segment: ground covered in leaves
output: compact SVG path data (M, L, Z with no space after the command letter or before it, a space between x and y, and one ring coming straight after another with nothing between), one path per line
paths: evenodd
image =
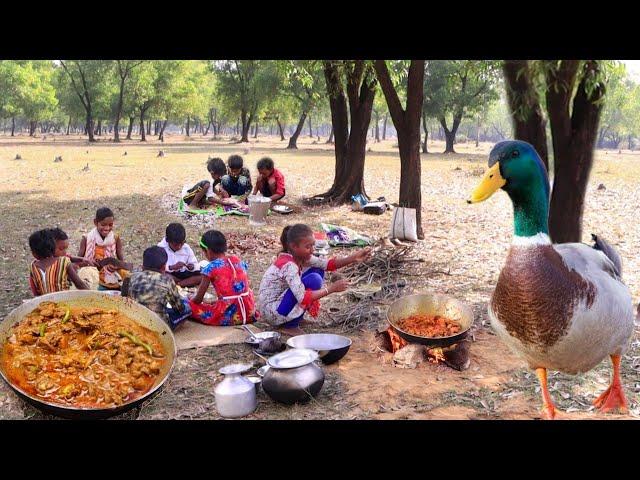
M90 230L95 209L109 205L116 214L116 228L123 238L126 258L140 264L143 249L160 241L170 221L182 221L187 229L187 242L196 247L200 233L214 227L231 236L233 251L249 261L252 285L257 289L262 274L277 253L279 233L286 223L304 222L316 227L321 221L347 226L375 238L387 236L391 213L375 217L351 211L348 206L301 208L301 198L328 190L334 171L332 146L301 138L298 151L284 150L286 142L264 137L248 145L231 143L229 139L169 138L164 144L132 142L119 144L104 141L90 145L83 139L47 136L47 140L0 137L0 261L0 319L31 295L26 278L31 257L26 240L30 232L43 227L60 226L70 235L72 252L76 252L82 234ZM337 364L325 368L327 378L319 397L307 405L280 406L261 393L254 419L398 419L535 418L539 416L539 387L534 375L497 340L487 322L486 307L512 236L512 211L507 195L499 194L483 204L468 206L464 200L484 170L489 146L457 145L458 155L422 155L423 224L426 237L413 251L420 262L412 263L404 277L412 291L430 290L454 296L472 305L475 315L470 369L460 372L430 362L411 370L393 367L389 353L382 351L374 338L374 327L384 321L384 302L366 323L335 324L341 308L353 308L353 301L367 295L367 286L358 285L355 297L344 295L325 302L319 324L304 329L343 332L355 340L349 354ZM209 155L225 158L234 153L242 154L253 174L258 159L268 154L287 177L287 200L302 210L289 216L270 215L267 226L253 231L244 217L208 218L179 216L176 210L181 186L207 178L205 164ZM624 263L624 276L636 304L640 298L640 238L635 214L640 193L640 154L629 152L598 152L588 191L583 240L588 241L592 232L603 236L619 250ZM217 419L213 393L220 366L237 361L259 362L244 344L180 351L172 375L158 395L118 418L135 419ZM550 389L563 418L636 418L640 413L640 339L636 336L623 361L622 377L631 409L630 416L597 414L590 403L608 384L611 368L607 361L583 376L550 373ZM400 165L394 142L369 143L365 176L366 191L373 197L385 196L391 203L397 199ZM0 419L50 418L18 399L4 382L0 382ZM431 151L443 151L442 143L430 143Z

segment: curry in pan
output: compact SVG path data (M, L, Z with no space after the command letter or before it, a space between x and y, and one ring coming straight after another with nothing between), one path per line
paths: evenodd
M81 408L104 408L115 407L144 395L153 385L160 372L165 356L162 344L158 334L144 327L117 311L98 308L69 307L51 302L43 302L14 327L0 353L0 360L9 381L25 392L47 402Z

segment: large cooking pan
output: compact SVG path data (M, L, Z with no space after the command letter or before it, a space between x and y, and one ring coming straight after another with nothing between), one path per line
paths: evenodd
M85 408L62 405L45 401L24 391L9 381L3 368L0 363L0 374L4 380L21 398L42 410L61 417L70 418L104 418L121 413L136 406L156 393L167 379L173 367L177 351L174 336L165 322L155 313L130 299L111 295L97 291L76 290L47 294L30 300L13 310L0 324L0 349L11 334L11 327L20 321L41 303L47 301L60 303L64 305L91 308L115 309L145 327L158 333L165 352L165 359L155 382L146 394L116 407L106 408Z
M403 339L411 343L417 343L429 346L442 347L453 345L466 337L473 323L473 312L469 306L451 297L433 293L423 293L402 297L391 304L387 312L387 319L391 325ZM454 335L446 337L424 337L411 334L399 328L398 321L416 314L431 315L438 315L460 323L461 331Z

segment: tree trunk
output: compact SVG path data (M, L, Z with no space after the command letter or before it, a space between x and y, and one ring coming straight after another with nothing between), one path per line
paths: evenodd
M67 127L66 135L69 135L70 134L71 118L70 116L69 119Z
M386 140L386 132L387 126L388 114L385 114L385 116L383 122L382 140Z
M302 111L299 121L293 134L291 135L287 149L297 149L297 140L300 134L306 120L308 112L304 110Z
M546 124L537 92L532 83L531 74L527 60L506 60L503 65L503 69L508 101L511 114L515 138L529 143L533 146L549 171L546 131Z
M241 138L240 142L249 142L248 138L251 124L251 119L252 115L248 114L250 113L245 110L241 110L241 119L242 127Z
M446 121L444 117L440 117L440 122L445 134L446 147L443 153L446 154L452 153L455 154L454 146L456 134L461 121L462 115L459 111L454 116L451 130L448 129L446 125Z
M189 137L190 135L190 116L188 116L187 119L185 131L186 136Z
M164 131L168 122L168 119L166 119L162 124L161 128L160 128L158 140L163 141L164 141Z
M258 130L259 124L258 126L258 121L256 120L254 133L254 137L252 138L258 138Z
M94 121L92 115L91 110L87 111L85 130L86 128L86 133L88 136L88 141L90 142L94 142L96 141L94 137Z
M147 128L146 126L147 132L146 130L147 135L151 135L151 119L147 120Z
M276 119L279 132L281 138L280 141L284 141L285 140L284 131L283 127L279 119L279 118Z
M15 135L15 115L14 117L13 115L12 120L11 137L14 137Z
M551 240L555 243L582 242L582 221L586 189L593 163L593 154L602 105L600 101L604 94L604 85L600 83L588 91L586 84L599 71L599 62L590 60L586 62L573 102L572 115L569 115L569 106L578 67L574 62L565 60L557 70L552 70L547 75L547 84L546 96L554 149L554 180L550 206L549 227ZM565 88L554 88L554 85L567 85Z
M325 142L328 144L330 144L334 143L334 129L332 124L329 137L327 141Z
M308 119L309 133L309 137L312 138L313 138L312 128L311 115L308 115Z
M428 133L426 119L426 115L423 111L422 116L422 124L425 136L424 137L424 141L422 147L422 153L428 153L428 148L427 144L428 138Z
M129 140L131 140L131 136L133 128L134 120L135 122L135 117L131 116L129 118L129 122L126 139Z
M371 118L373 102L375 95L376 81L373 75L365 71L365 62L361 60L355 60L353 69L348 72L346 95L337 66L331 61L324 61L324 71L329 97L333 128L335 139L335 153L336 159L334 180L331 188L326 192L310 198L306 202L315 204L322 203L349 203L354 195L361 194L367 199L364 183L364 169L366 150L366 139ZM347 110L347 98L350 104Z
M100 136L102 135L102 120L99 120L98 123L96 131L97 131L97 135Z
M397 93L393 85L385 60L375 60L375 67L380 86L385 96L394 126L397 132L401 166L399 206L416 209L417 235L419 239L424 239L424 235L421 222L421 173L420 150L420 122L423 109L424 60L412 60L408 71L406 99L406 109L402 109Z
M146 137L145 133L146 133L144 116L145 114L145 109L141 109L140 114L140 129L141 139L140 141L144 142L146 141Z

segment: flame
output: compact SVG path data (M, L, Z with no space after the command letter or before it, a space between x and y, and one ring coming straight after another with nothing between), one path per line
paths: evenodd
M437 364L444 361L445 359L444 352L442 348L433 348L428 351L429 355L429 362Z

